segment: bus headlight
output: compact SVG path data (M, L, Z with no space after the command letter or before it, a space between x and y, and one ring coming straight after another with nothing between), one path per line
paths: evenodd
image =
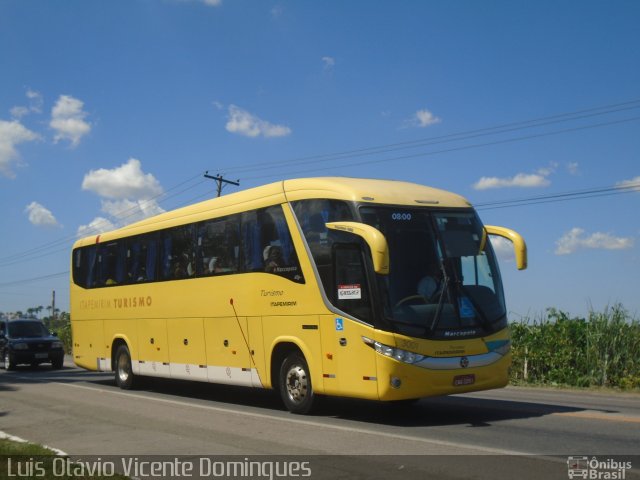
M383 355L404 363L411 364L419 362L425 358L425 356L421 355L401 349L389 346L373 340L366 337L362 337L365 343L375 349L375 351Z

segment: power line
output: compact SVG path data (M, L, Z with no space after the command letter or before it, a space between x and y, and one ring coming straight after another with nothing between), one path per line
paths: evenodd
M223 187L223 183L226 185L233 185L238 186L240 185L239 180L235 181L231 181L218 174L215 176L209 175L207 170L204 175L205 178L215 180L217 185L217 197L220 197Z
M640 183L629 183L629 184L606 187L600 187L576 191L528 197L508 200L479 203L474 204L474 208L478 210L484 210L508 208L533 205L545 203L554 203L575 200L587 199L599 197L617 195L638 192L640 192Z
M523 129L545 126L552 124L583 119L640 108L640 100L629 101L528 120L461 132L430 138L371 147L328 154L311 156L276 162L265 162L232 168L232 170L258 171L269 168L288 165L292 163L301 164L316 163L320 160L330 161L341 160L445 143L462 141L483 136L507 133ZM640 116L625 119L518 137L411 154L356 162L350 162L341 166L359 166L435 155L532 139L619 124L639 120ZM76 239L79 235L72 235L23 252L14 254L0 259L0 267L8 266L54 254L67 249L68 243ZM199 186L203 181L185 188L171 195L166 194L192 181L202 175L198 173L164 192L137 205L116 214L120 222L137 215L141 207L149 205L161 197L163 202ZM311 169L288 172L288 176L333 169L336 166L324 166ZM248 180L254 180L275 177L282 177L281 173L251 177ZM100 225L95 225L86 234L100 231ZM60 245L65 245L64 249L47 251Z
M351 167L369 165L381 163L436 155L440 154L498 145L505 144L563 134L581 131L632 122L640 120L640 116L619 120L560 130L512 138L505 139L482 143L467 145L438 150L386 158L380 159L357 162L350 162L342 164L341 167L347 166ZM327 167L319 167L311 169L288 172L289 175L296 175L329 170L335 168L335 166L329 166ZM262 176L248 177L247 180L252 180L269 178L283 176L280 174L271 174Z
M7 256L0 259L0 267L10 266L24 261L28 257L28 261L41 258L62 251L68 250L68 244L79 238L78 234L67 236L22 252ZM143 201L142 203L116 213L114 216L122 221L137 215L140 209L153 204L154 201L163 196L162 202L177 196L205 182L203 180L193 185L170 195L168 193L200 177L200 173L174 186L162 193ZM82 236L87 236L100 231L102 226L107 226L107 221L99 222L85 231ZM50 249L61 245L65 245L64 249L49 251Z
M535 196L509 200L478 203L473 206L477 210L484 210L504 208L509 208L533 205L544 203L550 203L588 199L597 197L640 192L640 182L621 185L617 185L606 187L598 187L576 191L562 192L552 194ZM64 272L9 282L0 283L0 288L25 284L55 278L70 274L69 270Z
M32 278L0 283L0 288L8 286L14 286L32 283L39 281L46 280L63 276L69 275L70 271L61 272Z
M234 172L255 171L293 164L298 165L302 164L315 163L320 160L328 161L365 156L387 152L451 142L515 131L523 129L545 126L557 123L577 120L640 108L640 99L597 107L528 120L514 122L488 127L421 139L339 152L301 157L287 160L257 163L241 166L233 166L226 169Z

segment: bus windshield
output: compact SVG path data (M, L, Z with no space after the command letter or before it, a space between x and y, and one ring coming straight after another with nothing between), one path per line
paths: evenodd
M410 336L425 338L461 338L489 334L507 326L504 297L499 271L493 250L483 230L482 224L473 210L437 211L430 209L377 207L365 206L359 212L363 222L375 227L386 236L390 255L390 275L378 276L379 289L385 318L400 333Z

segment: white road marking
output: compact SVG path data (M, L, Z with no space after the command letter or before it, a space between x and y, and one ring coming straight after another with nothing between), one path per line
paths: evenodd
M27 440L7 433L0 430L0 439L4 439L19 443L34 443ZM45 445L41 445L46 449L50 450L59 456L68 456L68 454L63 451L56 448Z
M182 401L148 396L133 393L119 390L109 390L83 385L69 383L55 382L60 385L80 389L144 400L184 407L195 408L223 413L239 414L243 416L285 422L300 425L329 429L346 432L363 434L434 445L448 447L466 449L493 455L508 455L529 456L533 453L480 446L468 444L428 439L406 435L378 431L367 429L328 424L295 418L285 418L261 413L240 411L234 409L207 405L195 404Z

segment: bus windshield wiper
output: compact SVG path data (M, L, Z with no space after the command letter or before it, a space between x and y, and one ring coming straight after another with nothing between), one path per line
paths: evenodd
M443 261L441 264L441 269L443 273L443 286L440 293L440 297L437 306L435 315L430 327L431 332L435 331L440 321L440 316L441 316L444 304L444 300L445 294L450 297L450 284L451 278L447 273L446 269Z

